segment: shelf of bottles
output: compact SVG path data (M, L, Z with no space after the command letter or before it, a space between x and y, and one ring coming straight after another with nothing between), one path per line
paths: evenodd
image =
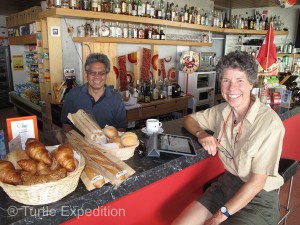
M241 34L266 34L266 30L255 30L257 26L253 27L253 29L245 29L245 25L238 30L239 25L232 25L236 23L233 20L231 26L229 20L225 19L227 16L223 19L215 13L207 13L202 9L194 7L188 8L186 4L183 8L180 8L176 5L167 3L165 8L164 1L161 1L159 5L155 7L154 3L144 2L140 0L134 0L131 2L122 0L122 1L117 0L108 2L109 1L103 1L100 5L100 1L87 1L76 1L77 3L84 2L83 4L76 5L67 4L56 5L52 4L48 10L44 11L39 14L40 18L49 17L67 17L71 18L100 19L104 19L108 21L120 21L129 23L144 24L158 25L183 29L199 30L204 31L209 31L218 33ZM280 35L287 35L289 31L277 30L276 29L275 34ZM224 13L220 13L221 16Z

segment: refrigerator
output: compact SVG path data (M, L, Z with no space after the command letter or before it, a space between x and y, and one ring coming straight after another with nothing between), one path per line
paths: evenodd
M9 102L9 92L13 90L13 84L11 68L10 64L10 51L8 46L0 46L0 108L3 108L8 107L13 105Z

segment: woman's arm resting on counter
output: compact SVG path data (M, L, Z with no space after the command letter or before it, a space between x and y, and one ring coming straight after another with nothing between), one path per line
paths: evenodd
M203 129L201 128L199 124L195 119L190 116L186 116L183 120L183 125L185 129L186 129L192 134L197 137L198 141L202 146L209 154L214 155L217 153L217 148L219 148L220 147L218 142L217 142L216 138L209 134Z

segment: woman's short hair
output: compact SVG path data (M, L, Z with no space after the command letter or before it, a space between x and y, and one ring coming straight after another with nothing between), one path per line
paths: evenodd
M236 52L231 52L221 58L216 66L216 73L219 77L220 82L223 78L224 73L225 69L231 68L234 69L239 69L240 71L244 71L247 75L248 81L253 85L257 82L258 66L255 59L249 53L242 51L234 51Z
M99 53L93 53L89 54L86 60L85 65L85 70L88 71L90 70L90 65L94 63L103 63L105 66L105 68L107 75L110 71L110 62L108 58L105 54Z

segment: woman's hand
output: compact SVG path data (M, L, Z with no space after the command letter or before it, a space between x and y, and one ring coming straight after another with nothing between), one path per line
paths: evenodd
M216 138L213 136L204 131L196 134L198 141L202 146L209 154L214 156L217 152L217 149L220 147L218 142Z
M216 213L210 218L206 221L205 221L204 225L218 225L220 224L227 219L225 215L224 215L219 211Z

